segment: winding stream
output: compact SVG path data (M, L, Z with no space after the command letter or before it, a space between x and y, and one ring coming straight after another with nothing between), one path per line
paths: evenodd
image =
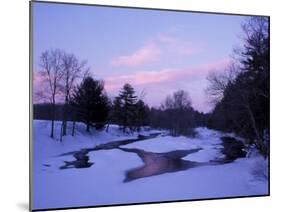
M160 153L148 152L141 149L134 148L130 148L119 147L131 143L141 141L154 138L160 135L162 133L155 133L148 136L140 136L137 138L118 141L111 142L99 145L93 148L85 148L78 151L68 152L60 155L60 156L73 155L76 160L72 161L64 161L64 165L60 167L60 169L77 168L87 168L91 167L94 163L89 162L89 158L88 153L94 151L105 150L118 149L125 152L129 152L137 154L141 158L145 165L128 170L125 174L125 178L123 182L129 182L141 178L153 176L171 172L175 172L197 167L199 166L214 165L229 163L240 157L245 157L246 155L243 149L244 145L233 138L227 137L222 137L223 144L223 148L221 148L221 152L225 155L225 158L219 160L207 162L197 162L185 160L181 159L190 154L196 153L202 149L200 148L185 150L177 150L169 152L164 153Z

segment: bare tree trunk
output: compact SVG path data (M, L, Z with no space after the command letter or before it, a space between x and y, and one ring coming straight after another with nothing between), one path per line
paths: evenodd
M75 133L75 129L76 121L73 121L72 128L72 135L73 137Z
M106 129L106 133L107 132L109 131L109 127L110 123L108 122Z
M53 138L54 138L54 119L52 119L51 122L51 130L50 137Z
M66 119L65 118L63 121L62 127L63 125L62 134L64 137L66 135L67 123Z
M55 100L53 95L53 99L52 97L53 100L52 105L52 115L51 126L51 130L50 137L53 138L54 138L54 127L55 113Z
M63 125L62 135L65 136L66 135L67 125L67 121L68 107L68 103L65 103L64 105L63 118L63 122L62 120L63 124L62 127Z
M63 118L63 131L62 133L64 137L66 135L67 125L68 108L69 100L68 95L69 97L69 92L68 81L67 79L66 88L65 101L64 105Z
M60 138L60 142L62 142L63 132L63 123L64 125L63 121L61 125Z

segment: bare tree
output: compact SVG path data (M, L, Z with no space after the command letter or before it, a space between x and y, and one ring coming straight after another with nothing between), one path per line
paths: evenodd
M62 141L62 136L66 135L67 124L69 111L69 104L70 96L73 90L75 83L77 79L82 78L84 74L88 73L88 68L86 68L87 61L82 61L80 62L77 57L73 54L69 54L64 52L62 56L62 74L63 72L62 78L64 97L64 103L63 118L61 132L61 138L60 138ZM73 123L74 127L75 123Z
M208 86L205 90L206 93L209 99L211 104L216 104L221 101L224 95L224 92L226 88L230 83L234 83L234 82L240 71L241 70L238 63L231 62L223 72L215 71L209 72L208 77L207 75Z
M192 126L193 117L191 117L193 113L192 114L193 110L191 106L191 100L187 91L182 90L178 90L171 95L172 96L168 95L161 106L161 110L165 112L164 113L165 119L164 117L166 127L171 131L171 134L176 136L180 134L188 134L191 126Z
M165 100L164 102L165 103L161 105L162 109L186 109L191 107L191 100L187 91L181 90L177 90L179 91L174 92L172 96L168 95Z
M40 59L40 65L42 69L40 73L44 78L48 85L48 89L47 91L50 95L49 94L49 99L52 106L51 128L50 137L54 139L54 131L55 111L56 99L60 89L60 84L62 77L63 74L61 70L62 70L62 53L60 50L56 49L57 50L48 50L42 53Z
M180 90L178 91L173 94L174 104L174 108L183 109L190 108L191 106L191 102L188 92L184 91L185 90Z

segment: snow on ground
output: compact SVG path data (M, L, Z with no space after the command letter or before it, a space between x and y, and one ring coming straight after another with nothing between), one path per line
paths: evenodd
M33 146L33 209L54 208L120 204L161 201L227 197L236 196L264 195L268 193L268 183L265 177L261 177L260 173L265 172L261 167L267 168L267 162L258 154L253 154L248 158L238 159L234 162L222 165L214 165L197 167L181 171L138 179L127 183L123 182L126 171L136 168L143 165L142 160L134 153L125 152L118 149L94 151L89 153L90 161L94 163L90 168L60 170L59 168L66 161L75 160L72 155L58 157L60 154L71 151L80 150L81 148L92 147L102 143L131 138L136 138L138 134L124 135L118 130L118 126L111 126L108 133L94 131L90 134L85 133L83 124L77 124L78 132L74 137L65 136L62 143L49 137L50 123L45 121L34 121ZM189 155L182 159L204 162L223 156L218 149L222 147L220 138L222 133L204 128L197 128L198 135L194 138L164 136L137 142L122 146L128 148L137 148L153 152L165 152L184 149L203 148L198 152ZM56 122L56 134L58 137L60 124Z
M58 167L51 167L51 170L42 171L34 175L33 206L36 208L42 208L73 207L86 206L98 204L105 204L109 203L122 194L122 183L124 176L124 172L128 169L142 165L142 160L132 153L123 154L122 150L100 150L102 151L95 152L91 154L91 161L95 162L92 168L79 169L71 168L73 169L58 170ZM67 160L67 156L62 158Z
M220 151L220 149L203 149L196 153L191 154L184 157L182 158L185 160L193 161L198 162L207 162L218 159L223 158L224 156Z
M63 137L63 141L61 143L59 140L61 126L61 122L55 122L55 139L50 139L50 122L38 120L34 120L33 125L33 153L34 163L38 163L41 164L47 161L50 162L49 159L55 158L61 154L67 152L80 150L82 148L91 148L104 143L122 140L134 138L137 138L137 133L131 134L124 134L120 131L116 125L110 125L108 132L93 130L89 133L85 133L85 125L81 123L76 123L76 127L75 136L68 135ZM68 123L68 133L71 134L72 123ZM145 134L146 132L142 132Z
M212 130L205 128L196 128L197 136L194 138L188 138L184 136L173 137L171 136L159 137L125 145L121 147L128 148L134 148L141 149L148 152L163 153L176 150L185 150L201 148L199 152L189 155L183 158L187 160L201 162L208 162L208 161L223 157L223 156L220 150L222 147L220 137L225 134Z
M162 175L139 179L140 180L133 181L121 190L125 190L125 194L137 192L137 195L132 195L128 198L116 194L118 201L115 200L113 203L122 202L128 202L163 201L189 199L216 198L222 197L241 196L259 195L267 193L267 186L264 181L257 181L252 178L249 170L249 166L252 161L248 163L243 159L232 164L228 164L219 166L211 166L199 167L174 173L169 173ZM110 199L110 195L108 195L106 199ZM110 204L110 200L105 203Z
M169 136L161 137L162 136L146 140L133 143L125 145L120 146L128 149L133 148L141 149L148 152L162 153L171 151L176 150L180 150L193 149L197 148L197 145L196 145L186 142L186 137L181 136L179 137L175 137Z

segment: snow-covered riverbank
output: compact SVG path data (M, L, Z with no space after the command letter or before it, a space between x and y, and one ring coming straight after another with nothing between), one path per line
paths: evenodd
M268 193L268 182L261 174L266 172L266 162L255 150L250 157L240 158L231 163L219 165L194 167L190 169L142 178L124 184L125 173L129 170L134 169L143 165L142 159L133 152L126 152L119 149L102 150L89 152L90 162L94 163L90 168L78 169L74 168L62 170L59 168L66 162L74 159L72 155L60 156L61 154L86 148L91 148L104 143L129 139L138 137L137 133L130 135L125 135L118 130L118 126L111 126L108 132L103 131L99 132L94 131L90 134L85 133L83 124L77 124L77 134L73 137L69 135L65 137L62 143L49 138L50 122L42 121L34 121L33 158L33 209L89 206L111 204L120 204L161 201L227 197L236 196L264 195ZM201 150L181 158L184 160L198 162L207 162L225 157L221 152L222 144L220 137L226 134L205 128L196 128L197 134L196 138L172 137L163 132L158 137L119 146L128 149L137 149L157 153L164 153L177 150L187 150L199 148ZM162 131L142 131L146 135ZM57 123L57 136L59 129L59 123Z

